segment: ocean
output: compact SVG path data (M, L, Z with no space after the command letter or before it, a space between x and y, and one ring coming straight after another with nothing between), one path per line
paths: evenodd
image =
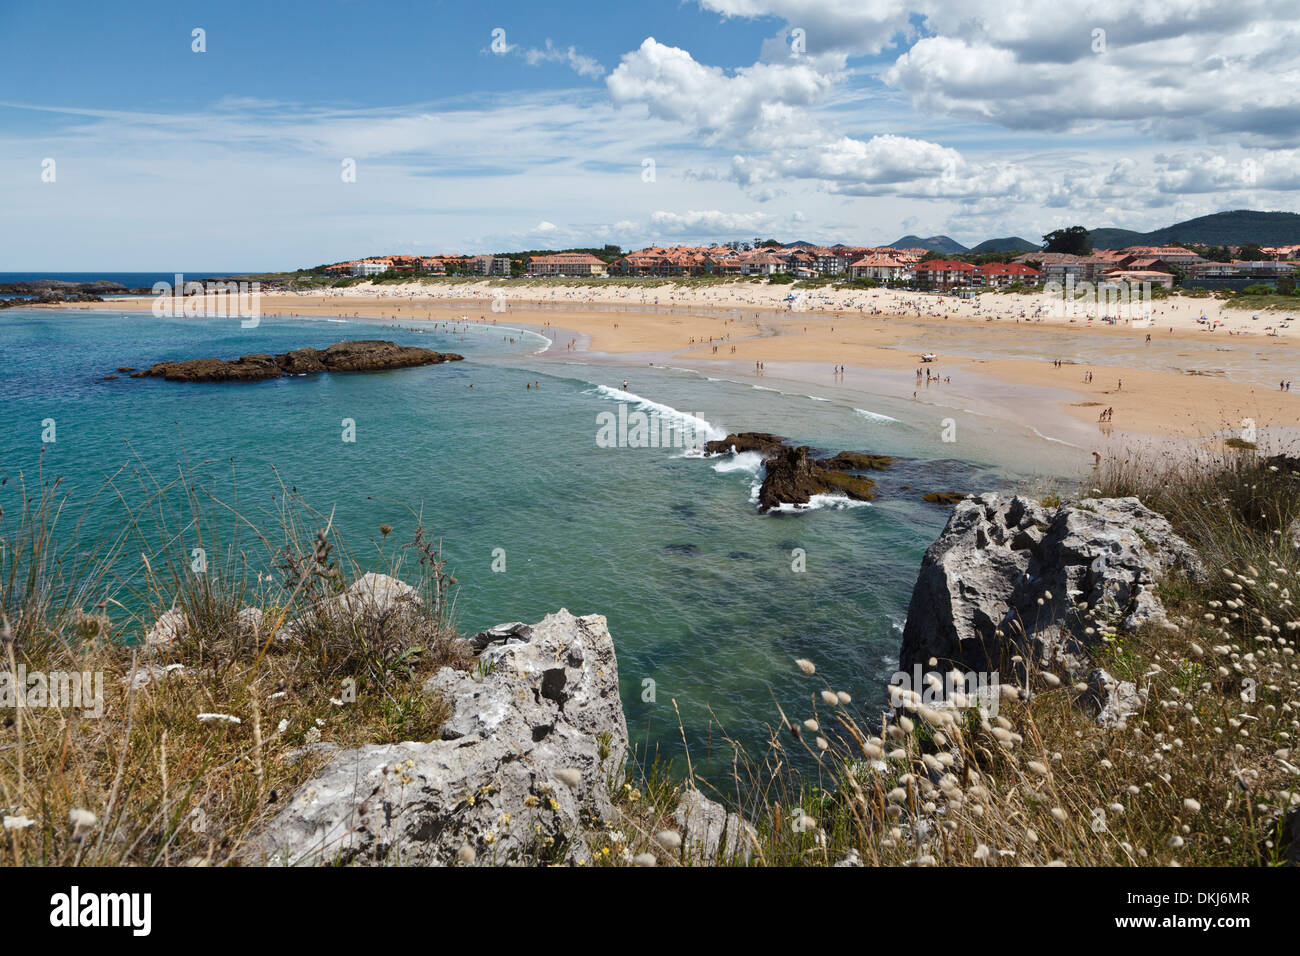
M662 754L684 771L684 735L694 769L722 783L732 760L731 739L758 756L782 709L806 717L814 684L797 672L793 659L809 657L832 688L849 692L866 720L878 713L895 664L908 600L924 550L943 527L949 510L920 500L927 490L997 490L1023 480L994 439L945 445L909 402L883 398L867 407L799 388L718 381L681 369L599 365L540 358L541 335L485 325L421 334L352 321L264 317L254 330L233 319L174 319L99 311L11 309L0 313L0 479L0 506L15 515L19 476L58 478L77 502L91 499L109 475L124 490L146 469L162 481L175 476L183 459L197 484L261 510L284 482L333 521L362 562L376 566L378 549L410 538L417 512L443 547L456 578L455 617L464 634L509 621L534 622L558 608L606 615L616 644L623 700L633 744L645 755ZM673 448L601 447L599 417L622 404L665 416L698 415L716 435L739 430L772 431L831 453L843 448L905 457L891 470L877 473L879 498L867 504L831 503L806 513L759 515L753 502L761 465L755 456L710 460ZM464 354L465 362L363 375L323 375L250 384L192 385L151 379L96 381L120 366L146 367L157 361L325 346L344 338L381 338ZM106 522L120 505L110 493L94 503ZM343 441L346 419L355 425L355 442ZM387 543L378 531L385 523L396 529ZM51 419L56 441L41 441Z

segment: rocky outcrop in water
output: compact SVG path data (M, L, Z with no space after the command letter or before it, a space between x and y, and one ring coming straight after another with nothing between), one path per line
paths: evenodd
M1130 628L1164 619L1164 608L1153 587L1158 578L1173 571L1200 578L1206 573L1196 552L1175 534L1167 521L1134 498L1089 499L1049 509L1028 498L985 494L958 502L942 534L927 550L911 597L900 656L900 668L945 671L956 665L965 670L1018 674L1024 669L1010 660L1017 653L1080 677L1087 673L1086 648L1097 640L1103 623ZM1108 682L1097 678L1098 690Z
M257 353L246 355L234 360L223 360L210 358L158 363L148 369L131 373L131 378L160 377L168 381L203 383L260 381L290 375L304 375L325 372L364 372L412 367L462 360L463 356L453 353L441 353L428 349L378 340L352 340L333 344L324 349L303 348L275 355Z
M614 817L609 784L621 780L629 740L620 700L614 646L603 616L576 617L562 609L534 625L508 624L481 633L470 640L479 653L479 666L472 673L443 668L425 686L426 692L442 697L453 709L437 740L368 746L339 752L253 840L245 862L281 864L448 864L519 865L586 860L588 853L582 835L597 823ZM697 810L692 818L702 840L723 840L728 827L741 825Z
M737 453L755 452L765 455L774 454L784 446L786 439L769 433L744 432L728 434L725 439L708 441L704 445L704 452L710 455L725 454L733 451Z
M837 495L860 501L870 501L873 497L874 482L869 479L848 473L840 467L826 467L826 459L811 458L809 446L784 447L765 462L766 474L759 492L759 511L766 512L784 505L807 505L815 495Z

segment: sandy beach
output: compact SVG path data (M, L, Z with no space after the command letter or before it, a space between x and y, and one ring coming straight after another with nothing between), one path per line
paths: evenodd
M886 290L799 291L764 283L598 287L435 282L377 286L367 284L309 294L263 294L259 303L262 316L337 316L399 324L466 322L536 330L553 340L544 357L641 365L661 362L745 382L765 378L904 397L939 407L973 408L1036 428L1043 436L1107 456L1159 439L1191 447L1242 433L1251 422L1262 442L1293 440L1300 417L1300 392L1279 387L1300 372L1299 325L1286 326L1287 314L1227 309L1218 299L1171 297L1150 303L1149 319L1120 317L1108 322L1080 307L1076 314L1033 295L987 294L972 300ZM150 299L113 299L87 308L134 310L150 308ZM937 360L922 364L921 352L936 352Z

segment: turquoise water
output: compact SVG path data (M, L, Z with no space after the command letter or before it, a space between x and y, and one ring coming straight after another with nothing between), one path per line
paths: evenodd
M634 743L683 761L678 711L696 768L720 777L731 759L721 731L759 753L780 704L793 716L805 716L814 686L793 667L793 658L810 657L833 688L849 691L866 716L877 710L894 667L905 610L923 551L946 521L947 510L918 500L924 490L1005 488L1015 477L999 466L946 458L932 426L907 425L907 409L882 402L873 408L725 382L678 370L587 365L540 358L541 337L493 328L419 334L352 322L263 318L258 329L241 329L238 320L172 319L77 311L13 310L0 314L0 477L0 504L13 507L17 472L61 477L78 496L88 496L134 456L161 475L174 474L182 454L218 490L230 483L232 462L244 501L269 500L279 478L334 521L363 561L373 557L380 524L395 526L394 540L405 540L415 524L407 507L422 510L425 526L440 537L457 578L456 617L466 634L507 620L535 621L557 608L606 615L616 643L624 704ZM597 415L618 408L607 389L626 378L636 396L701 416L719 430L772 430L831 452L845 448L912 457L878 476L879 499L868 505L760 517L751 501L757 464L684 456L679 448L599 448ZM145 367L157 361L326 345L344 338L382 338L465 354L466 362L363 375L329 375L238 385L189 385L128 377L96 383L121 365ZM56 421L56 442L41 445L42 421ZM342 442L342 420L355 420L356 443ZM494 549L505 549L505 573L492 571ZM792 571L796 548L805 552L806 572Z

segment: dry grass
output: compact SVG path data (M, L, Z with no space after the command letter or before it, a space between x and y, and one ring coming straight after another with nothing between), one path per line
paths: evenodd
M345 746L431 737L446 716L444 703L422 692L422 682L442 665L466 667L470 658L452 630L447 594L452 580L418 522L410 544L385 552L390 528L381 531L373 566L398 576L405 557L414 556L423 599L383 612L340 614L337 603L346 583L358 577L361 567L330 524L284 488L265 526L276 529L268 538L229 501L181 476L164 484L141 471L129 496L110 480L108 494L74 510L57 485L22 491L19 514L0 517L0 577L4 671L100 675L103 716L90 715L90 680L81 707L5 707L0 742L0 801L7 824L0 834L0 864L154 865L226 862L238 853L242 840L325 761L317 741ZM115 492L127 516L114 531L87 537ZM169 611L180 624L172 639L150 648L141 643L155 621ZM260 620L239 617L245 607L261 610Z

